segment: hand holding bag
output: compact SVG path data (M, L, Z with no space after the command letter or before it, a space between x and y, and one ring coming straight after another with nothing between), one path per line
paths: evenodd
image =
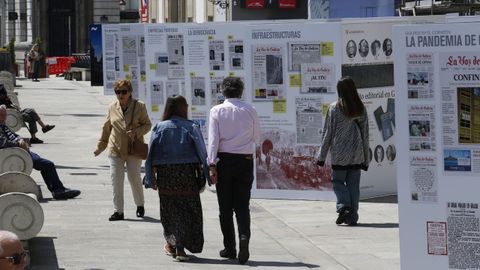
M129 154L134 156L143 160L147 160L148 150L148 144L147 144L135 137L133 140L129 140L128 152ZM137 101L135 99L130 124L131 127L133 124L133 118Z

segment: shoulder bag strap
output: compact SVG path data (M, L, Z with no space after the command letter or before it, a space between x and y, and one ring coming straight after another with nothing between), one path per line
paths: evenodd
M132 110L132 114L130 123L130 127L133 128L133 121L135 110L136 105L137 101L138 100L134 99L134 105Z

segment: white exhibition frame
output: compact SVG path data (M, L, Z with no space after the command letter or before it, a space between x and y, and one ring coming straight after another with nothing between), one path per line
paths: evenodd
M480 235L479 222L480 218L479 203L480 150L478 136L478 120L480 85L480 23L449 23L445 24L408 25L394 26L393 36L396 47L395 64L395 85L397 89L396 104L397 124L399 132L397 139L398 167L403 169L397 170L400 231L401 269L480 269L480 259L478 251ZM471 21L472 19L454 19L458 21Z

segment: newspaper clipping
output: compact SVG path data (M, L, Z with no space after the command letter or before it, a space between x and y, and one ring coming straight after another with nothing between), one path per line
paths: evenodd
M225 98L222 93L222 84L224 77L216 76L218 77L210 77L211 100L211 106L221 104L224 102Z
M191 92L192 101L191 105L206 105L206 101L205 88L206 87L205 82L205 77L191 77L191 88L192 94Z
M284 59L284 45L254 45L252 50L253 58L253 95L254 93L253 101L268 101L278 99L285 99L286 97L285 83L283 63Z
M335 93L336 91L334 86L335 82L334 80L335 74L334 64L307 64L301 63L301 72L302 84L301 88L300 93L316 94L325 93Z
M201 131L205 142L209 142L208 141L207 123L207 112L203 111L192 111L191 114L191 120L200 126Z
M480 224L480 216L479 205L477 202L473 203L469 202L447 202L448 246L448 256L449 268L454 269L480 269L480 253L477 251L480 250L480 232L479 228Z
M447 226L446 222L437 222L427 221L427 237L428 255L447 255Z
M222 40L210 40L209 43L209 60L210 70L216 71L219 70L224 70L225 68L225 60L224 41Z
M411 201L415 202L426 203L434 203L438 201L438 179L436 173L436 166L437 158L434 156L411 156L410 159L410 179Z
M155 76L158 77L167 77L168 75L168 70L169 66L168 65L168 55L165 53L156 53L155 56L155 64L156 62L155 71Z
M457 53L443 53L439 54L440 68L440 82L442 94L442 120L444 163L444 171L451 173L471 173L480 174L480 115L478 111L480 107L480 60L480 55L475 52L459 52Z
M230 70L243 70L244 68L244 48L243 41L241 40L229 40L229 48L230 66Z
M167 97L171 97L179 95L182 95L184 98L185 96L185 90L184 88L180 88L178 80L167 80L165 83L166 87L166 91Z
M322 117L322 97L296 97L295 101L296 107L296 125L297 143L302 144L312 144L317 145L321 143L322 135L323 124Z
M158 112L159 110L159 106L164 104L164 96L163 92L164 92L163 86L163 82L161 81L154 81L156 82L151 82L151 101L152 111L154 112Z
M168 78L175 78L182 79L184 76L184 38L182 34L175 34L171 35L167 35L168 59Z
M429 53L409 53L407 57L407 71L408 99L434 99L433 78L434 67L433 64L433 54Z
M409 127L410 149L412 151L436 151L435 126L435 105L430 105L424 104L422 105L411 105L409 108Z
M123 49L122 54L123 52L123 59L124 71L128 73L129 67L129 66L133 65L136 66L137 64L137 44L136 46L137 41L137 37L135 36L123 36L122 41Z
M315 43L289 43L288 48L288 57L290 65L289 66L289 71L295 71L300 72L301 64L308 63L321 63L321 47L320 42Z

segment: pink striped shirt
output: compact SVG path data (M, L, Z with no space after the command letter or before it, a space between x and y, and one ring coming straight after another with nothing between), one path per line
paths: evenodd
M253 154L255 150L255 144L259 139L260 132L257 112L252 106L236 98L230 98L225 100L223 104L217 105L210 110L209 123L208 150L208 163L213 164L217 158L217 153L221 152L241 154Z

